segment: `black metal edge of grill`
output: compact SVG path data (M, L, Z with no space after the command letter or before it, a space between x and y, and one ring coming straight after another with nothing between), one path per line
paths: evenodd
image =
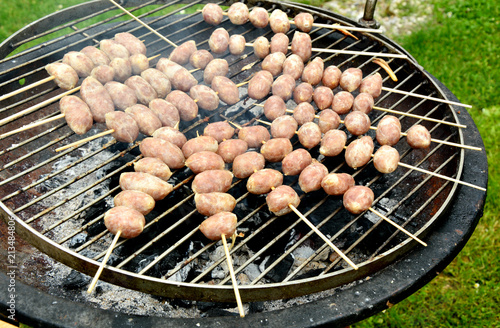
M467 243L483 213L486 192L459 186L453 204L445 214L448 219L440 220L426 237L429 245L425 247L418 246L404 257L366 279L360 280L350 285L337 288L333 296L290 308L270 312L249 314L245 318L229 317L214 317L183 319L179 318L164 318L129 315L98 309L86 304L76 303L47 294L20 282L16 282L16 308L18 320L35 327L74 327L78 326L109 327L125 327L129 326L144 327L158 326L173 327L211 327L230 326L253 327L258 326L281 327L285 324L297 327L344 327L369 317L403 300L424 286L446 268ZM488 183L486 154L469 151L465 151L465 160L468 164L463 173L463 181L470 181L484 187ZM462 110L461 121L469 127L464 132L464 139L470 145L484 148L479 132L469 114ZM1 313L7 318L8 298L7 293L0 293ZM9 279L3 271L0 275L0 285L3 291L8 289ZM458 99L439 81L433 78L452 101Z
M469 124L469 122L464 122L467 120L464 120L465 114L463 117L461 114L460 121L461 121L467 124L469 128L467 129L466 133L471 133L470 129L472 129L473 122L471 121L472 124ZM464 174L463 179L466 181L468 181L467 176L464 171ZM402 50L399 46L395 45L398 47L398 51L402 51L402 52L406 53L406 51ZM459 191L459 195L463 190L464 188L466 189L468 188L462 187L462 191ZM464 245L466 241L466 238L464 238L461 240L465 239L463 242ZM478 214L479 215L475 220L477 223L477 219L481 216ZM436 85L439 84L440 84L439 81L436 81ZM443 85L443 90L448 90L444 87ZM454 98L453 95L452 96L450 92L450 97ZM478 178L475 176L471 175L471 177ZM480 182L476 184L482 185ZM329 13L330 15L334 15L335 14ZM352 25L356 25L354 22ZM484 202L484 196L482 201ZM391 269L389 268L385 269L387 270ZM463 154L465 152L462 152L462 156ZM472 230L470 233L472 233L473 229ZM431 76L430 74L427 76ZM472 133L476 133L478 132L474 132ZM458 253L459 249L458 251L455 253ZM315 10L317 10L316 7ZM487 183L483 184L486 185L486 184ZM468 191L466 190L465 190L466 192ZM479 207L482 208L482 207L483 206ZM392 40L391 42L393 43ZM466 118L469 119L471 118ZM287 310L282 310L285 311ZM240 321L235 321L238 322ZM469 150L468 152L470 152ZM474 192L476 192L475 190ZM97 261L96 263L98 263ZM318 322L317 320L316 322ZM485 196L485 193L484 194ZM458 198L458 195L457 196ZM432 236L432 233L431 234ZM467 237L468 239L468 236ZM451 259L450 260L451 262ZM430 281L430 278L429 279Z

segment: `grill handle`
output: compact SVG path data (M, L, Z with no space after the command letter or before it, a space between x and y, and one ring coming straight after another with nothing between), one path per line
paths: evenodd
M367 27L372 28L379 28L380 24L374 19L374 15L375 9L377 2L377 0L367 0L365 6L363 17L359 19L359 23Z

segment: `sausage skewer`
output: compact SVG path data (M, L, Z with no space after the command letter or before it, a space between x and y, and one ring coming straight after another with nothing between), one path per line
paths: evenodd
M240 317L245 317L245 314L241 299L235 274L229 250L226 239L225 234L221 234L221 237L224 248L224 250L226 257L232 283L235 296L237 302L237 306L239 311Z
M106 253L90 285L87 290L87 294L91 294L96 285L103 270L114 248L117 243L120 236L122 232L120 229L115 235L115 236Z

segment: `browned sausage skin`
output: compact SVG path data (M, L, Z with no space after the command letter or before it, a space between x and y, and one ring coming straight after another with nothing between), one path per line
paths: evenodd
M288 17L287 14L279 9L275 9L271 14L269 18L269 24L271 28L274 33L286 33L289 31L290 27L290 22Z
M216 92L207 86L203 85L194 85L190 90L190 95L195 101L200 108L210 111L217 109L219 105L219 98Z
M166 100L172 104L176 107L179 113L181 120L186 121L190 121L197 117L198 113L198 106L191 97L184 92L179 90L174 90L167 95Z
M170 60L177 63L181 65L184 65L188 63L192 54L196 52L197 50L196 44L194 40L188 40L177 47L173 50L170 56Z
M231 236L235 233L236 229L237 222L237 218L235 214L228 212L220 212L215 214L204 220L200 226L200 231L209 239L214 241L221 240L223 235L227 236Z
M362 73L361 69L357 68L347 68L342 74L339 83L342 89L348 92L351 92L355 90L360 86L362 79Z
M166 181L171 177L172 173L169 167L161 160L157 158L151 157L146 157L141 159L134 164L134 170L137 172L141 172L150 174L159 178Z
M315 110L313 106L309 103L307 102L302 102L297 105L293 111L293 118L295 119L299 126L303 125L314 120L315 116Z
M264 28L268 25L269 21L269 15L266 9L259 7L255 6L257 7L253 7L253 8L249 15L249 19L253 26L257 27L258 28Z
M265 194L271 192L272 189L282 185L283 181L283 177L282 173L276 170L272 169L263 169L252 174L249 178L246 186L248 191L253 194Z
M139 212L134 209L128 207L122 206L117 206L107 211L104 216L104 223L106 227L111 233L115 235L119 232L121 233L120 236L124 238L133 238L139 235L143 230L145 223L145 219L143 215Z
M344 149L347 140L347 136L344 131L340 130L333 129L326 132L323 137L321 141L320 154L331 157L332 156L336 156L340 154Z
M239 100L239 92L238 88L234 82L228 78L224 76L215 76L212 81L212 89L217 92L220 99L227 104L230 105L236 104Z
M332 65L326 68L323 73L322 81L323 85L330 88L331 89L335 89L339 84L342 73L340 69L336 66Z
M213 31L209 39L209 46L212 52L217 54L221 54L225 52L227 50L229 43L229 33L223 28L217 28L217 29Z
M203 134L205 136L210 136L215 139L219 143L223 142L223 140L232 138L235 132L235 129L227 122L223 121L221 122L216 122L208 124L205 128Z
M76 72L72 67L66 64L62 63L53 63L46 65L45 69L55 80L56 84L61 88L67 90L73 89L75 87L79 80L78 74Z
M332 105L332 110L339 114L339 115L346 114L351 110L353 103L354 99L353 95L349 92L345 91L340 91L334 95Z
M258 100L263 98L268 95L271 90L271 87L274 79L272 73L265 70L263 70L256 73L250 80L248 87L248 95L250 98Z
M170 169L176 169L183 168L184 166L185 159L181 149L170 142L162 139L156 138L145 138L140 145L140 150L142 154L146 157L153 157L161 159L164 163L168 165Z
M233 163L233 172L235 177L241 179L246 178L250 176L255 172L263 169L265 165L265 159L263 155L259 153L254 151L250 151L242 154L235 157Z
M276 52L270 54L265 57L261 65L263 70L266 70L272 73L273 76L277 76L282 73L283 64L286 59L286 55L281 52Z
M182 146L182 151L185 158L189 158L193 154L198 152L203 151L217 152L218 144L217 140L210 136L198 136L198 137L190 139Z
M312 158L309 152L304 149L300 148L293 151L287 155L285 157L282 161L282 170L284 175L297 175L301 173L303 169L304 169L312 163Z
M86 77L82 83L80 92L83 99L89 107L92 113L94 120L95 121L100 123L105 122L105 114L114 111L114 104L111 97L102 84L93 77Z
M364 186L353 186L347 190L344 194L343 199L343 205L350 213L355 214L359 214L367 210L372 204L374 199L374 195L373 191L369 188Z
M119 183L122 190L132 190L141 191L149 195L156 201L164 199L173 189L173 186L157 177L151 175L146 173L138 172L127 172L120 175Z
M299 178L299 185L302 190L306 193L318 190L321 188L321 182L326 175L328 174L328 170L325 165L318 162L314 162L308 166L300 173Z
M245 141L238 139L227 139L229 140L222 141L219 145L217 152L223 159L227 163L233 163L236 157L240 155L245 153L248 149L248 145Z
M123 206L131 208L139 212L143 215L147 215L149 213L154 209L155 203L154 199L149 195L145 193L140 191L130 190L123 190L115 196L113 200L115 207L119 206Z
M186 165L194 174L198 174L204 171L211 170L223 170L225 166L225 163L222 157L214 152L208 151L201 151L192 154L186 161Z
M221 212L231 212L235 208L236 204L236 199L231 195L227 193L214 192L212 193L195 194L194 198L196 204L196 208L199 213L206 216L211 216Z
M387 145L392 146L398 143L401 136L401 125L399 119L394 116L390 115L385 115L379 123L377 127L376 136L377 141L381 145Z
M117 141L130 143L134 142L137 138L139 134L139 128L136 122L131 115L124 112L116 111L106 113L105 118L106 126L110 129L115 131L111 134Z
M427 148L430 146L431 140L431 136L429 131L423 126L419 124L417 124L410 128L407 133L407 141L409 145L413 148L418 149Z
M312 42L310 37L309 34L298 32L296 31L292 39L292 43L291 48L293 54L297 54L302 60L303 62L307 62L311 56L312 52Z
M75 70L79 77L86 77L90 75L94 67L93 61L82 52L70 51L63 56L62 62L70 66Z
M214 59L212 55L208 50L202 49L203 50L198 50L192 54L189 61L192 66L199 69L205 69L206 66Z
M359 136L364 134L369 131L371 122L369 118L365 113L358 111L354 111L345 116L344 123L347 129L352 135Z
M261 152L267 161L272 162L278 162L282 161L285 157L287 155L293 151L293 147L289 139L285 138L273 138L266 142L261 148Z
M204 7L202 11L202 15L205 22L211 25L217 26L216 25L220 24L223 18L223 12L219 5L213 3L209 3L204 6Z
M119 33L115 34L115 41L122 45L127 49L131 56L132 55L139 54L146 55L146 47L143 42L136 37L130 33L126 32L122 33Z
M288 74L292 76L296 80L298 80L302 75L305 66L303 61L301 57L296 54L292 54L287 58L283 64L283 74Z
M148 136L152 136L154 132L158 129L162 127L162 123L156 114L152 110L145 106L140 104L136 104L126 109L125 112L131 115L137 123L139 127L140 132Z
M301 78L303 82L306 82L314 86L320 83L322 79L323 75L324 65L323 60L319 57L315 57L304 69Z
M298 128L298 124L296 120L291 116L285 115L277 118L272 122L270 131L273 138L286 138L291 139L295 134Z
M303 82L302 82L294 89L293 94L293 98L296 103L299 104L304 102L309 103L313 100L313 95L314 91L313 87L309 83Z
M208 170L196 175L192 183L192 189L194 193L202 193L223 192L227 192L231 185L233 175L230 171L226 170Z
M264 104L264 115L271 121L272 121L277 118L286 114L286 105L283 99L280 97L273 95L266 100Z
M76 96L70 95L62 98L59 104L61 113L65 115L65 119L68 125L76 134L80 135L84 134L89 131L92 127L93 123L93 119L92 114L89 107L83 100Z
M149 104L149 108L157 115L161 122L163 127L174 127L180 121L180 117L179 112L175 106L169 102L162 99L158 98L153 100Z
M394 172L397 168L399 164L400 158L398 151L394 148L390 146L383 145L376 151L373 158L373 162L376 169L380 172L385 174Z
M238 133L238 138L247 142L249 148L261 148L263 141L267 142L270 138L269 132L266 128L262 126L257 125L255 126L250 126L241 128Z
M339 127L340 123L340 117L337 113L330 109L324 109L326 110L322 110L319 114L318 125L320 128L321 133L325 133L330 130L336 129Z
M313 122L308 122L301 126L298 131L299 142L305 147L309 149L313 148L321 142L321 132L318 125Z
M159 138L164 140L170 142L180 148L187 142L187 139L185 135L178 130L172 127L162 127L154 132L153 135L154 138Z
M266 202L268 206L270 212L277 216L281 216L289 213L293 210L289 207L291 206L298 207L300 203L300 199L296 192L291 187L286 185L283 185L276 188L272 191L266 196Z
M287 35L283 33L277 33L271 37L270 47L270 51L271 53L280 52L286 55L288 51L288 49L289 39Z
M352 168L356 169L367 164L370 159L374 149L374 146L372 138L368 136L364 136L359 139L355 140L348 145L345 154L345 158L347 165Z
M349 188L353 187L355 183L354 179L351 175L344 173L330 173L323 178L321 185L324 191L329 195L343 195Z
M249 19L249 10L246 4L239 2L237 2L232 4L228 10L228 16L231 22L236 25L242 25L246 23Z
M262 59L266 57L269 54L270 50L270 43L268 39L266 37L260 36L253 42L254 53L257 57Z

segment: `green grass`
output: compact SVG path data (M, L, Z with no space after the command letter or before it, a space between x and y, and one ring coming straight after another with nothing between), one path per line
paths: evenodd
M489 162L489 185L484 215L470 241L458 256L442 273L426 286L400 303L383 312L355 325L357 327L499 327L500 297L499 235L500 199L498 165L500 158L500 130L496 123L500 122L499 65L500 16L498 2L485 0L433 0L429 2L435 6L435 18L409 37L395 38L398 42L412 54L422 66L441 81L463 102L474 106L470 111L484 140ZM82 0L50 1L19 0L15 1L4 1L0 7L0 42L26 24L55 11L64 7L83 2ZM304 1L317 6L325 2L320 0Z

